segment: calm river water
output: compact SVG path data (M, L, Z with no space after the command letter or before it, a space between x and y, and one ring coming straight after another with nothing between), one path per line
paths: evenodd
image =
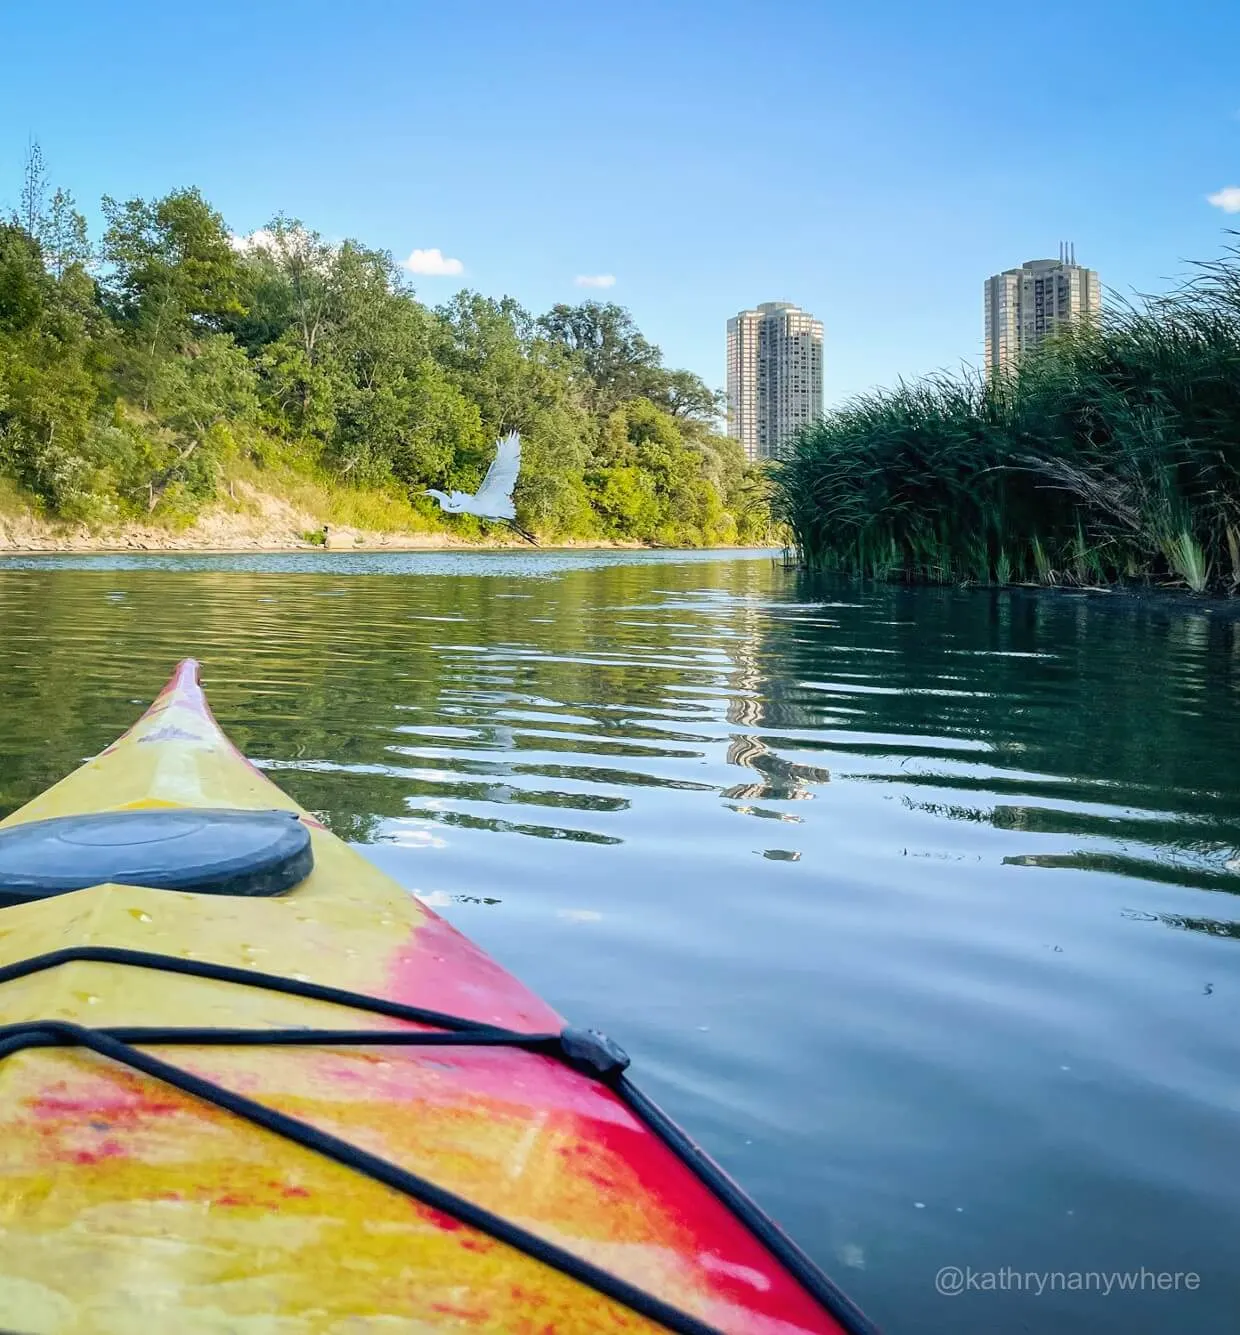
M605 1028L634 1055L634 1073L891 1334L1235 1332L1240 1318L1240 626L1203 615L1076 596L863 588L786 572L764 554L338 554L279 557L44 558L0 561L0 816L103 747L133 720L184 654L200 657L214 709L237 743L281 784L576 1021ZM935 1292L942 1266L993 1278L997 1291ZM1137 1272L1105 1292L1063 1292L1074 1272ZM1162 1292L1140 1270L1198 1275Z

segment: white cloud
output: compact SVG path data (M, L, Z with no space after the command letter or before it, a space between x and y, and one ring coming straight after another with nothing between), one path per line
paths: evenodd
M1240 186L1228 186L1207 197L1207 202L1227 213L1240 213Z
M445 257L437 247L428 249L414 249L408 258L402 262L402 267L412 273L429 276L450 276L462 274L464 270L463 264L458 258Z
M260 228L246 235L229 234L229 243L234 250L241 254L265 253L279 260L286 260L293 257L301 257L313 263L323 264L326 256L337 253L340 243L323 243L318 235L310 232L300 225L286 226L278 232L265 228Z
M275 247L275 239L272 233L267 229L259 229L247 235L229 234L229 243L232 248L241 253L259 250L268 250Z
M615 285L616 279L614 275L608 274L600 274L596 275L578 275L574 281L576 286L586 288L609 288Z

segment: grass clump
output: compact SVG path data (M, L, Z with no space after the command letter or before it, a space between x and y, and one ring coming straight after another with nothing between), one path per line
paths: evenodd
M904 581L1113 585L1144 581L1232 595L1240 588L1240 249L1232 245L1219 260L1197 264L1194 278L1171 296L1121 306L1045 345L1014 370L987 382L977 373L945 374L858 397L802 433L773 472L773 505L807 563L863 576Z

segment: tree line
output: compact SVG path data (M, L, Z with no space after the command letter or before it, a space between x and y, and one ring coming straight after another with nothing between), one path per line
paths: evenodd
M276 480L291 469L343 488L369 488L407 499L422 527L475 522L441 520L422 488L474 490L486 471L497 436L514 429L523 435L523 466L515 498L521 523L544 537L624 539L688 545L752 541L763 536L768 522L763 479L717 429L721 396L690 371L670 369L623 308L611 303L561 304L536 317L514 300L463 291L436 309L420 302L390 253L352 240L332 243L300 221L281 215L248 237L238 237L196 188L175 189L159 199L102 199L103 233L95 240L69 191L53 187L36 145L28 152L17 204L0 223L0 472L48 514L101 526L139 516L183 523L220 495L221 482L241 463Z
M1225 594L1240 591L1240 248L1231 245L1219 259L1196 263L1191 279L1167 296L1111 306L1098 321L1072 327L1004 374L985 380L976 374L943 375L858 397L802 434L791 446L775 481L774 509L790 526L807 563L871 577L909 581L1105 585L1160 583Z

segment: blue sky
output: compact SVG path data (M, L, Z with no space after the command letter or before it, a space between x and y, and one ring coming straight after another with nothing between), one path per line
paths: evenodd
M825 321L827 404L869 387L981 356L981 283L990 272L1055 252L1066 238L1111 288L1158 290L1192 258L1215 256L1239 219L1206 199L1240 182L1240 6L1215 0L1148 0L1143 9L1117 0L1048 0L1035 8L966 0L878 0L855 6L828 0L674 0L615 3L324 3L102 4L65 0L53 7L16 3L0 7L0 201L14 200L27 136L40 140L55 182L69 186L94 220L100 195L152 195L195 183L241 233L283 210L332 237L355 236L399 257L431 248L463 265L463 274L414 277L419 296L434 305L462 286L514 296L533 309L598 295L625 304L668 359L722 385L726 316L763 300L793 300ZM579 288L576 277L613 274L614 287Z

